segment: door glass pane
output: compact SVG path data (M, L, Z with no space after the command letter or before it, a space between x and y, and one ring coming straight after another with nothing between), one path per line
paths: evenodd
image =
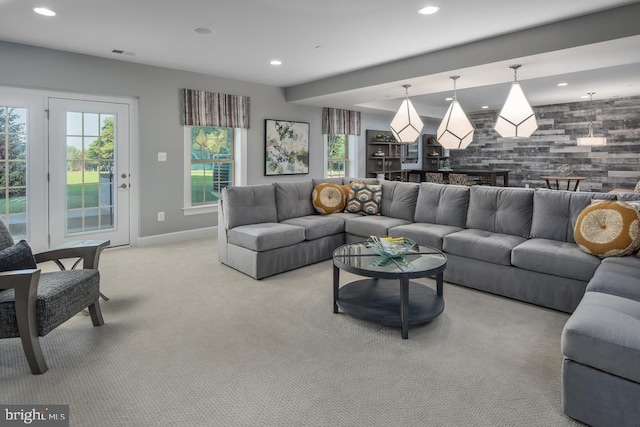
M113 229L115 225L114 216L114 190L113 179L115 138L114 137L114 125L115 115L109 114L78 112L67 112L67 156L66 160L67 166L66 186L67 190L67 235L91 231Z
M27 119L28 109L4 105L0 109L0 215L11 231L14 239L27 239L27 233L26 223L27 219L27 191L26 187L27 175L26 151L28 138L27 131Z

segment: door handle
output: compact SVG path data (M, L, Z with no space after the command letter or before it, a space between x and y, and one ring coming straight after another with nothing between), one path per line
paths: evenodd
M127 184L124 183L120 185L119 188L125 189L127 188Z

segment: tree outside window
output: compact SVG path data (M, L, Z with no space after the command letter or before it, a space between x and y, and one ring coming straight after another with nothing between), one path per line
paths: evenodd
M331 134L327 136L328 140L327 148L328 152L327 177L343 177L348 176L348 147L346 134Z

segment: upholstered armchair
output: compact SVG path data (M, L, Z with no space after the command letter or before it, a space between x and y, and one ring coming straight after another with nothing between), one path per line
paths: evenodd
M444 178L443 173L438 173L428 172L426 173L425 174L425 182L431 182L436 183L443 184L445 183L445 179Z
M450 173L448 177L449 181L449 184L460 185L468 185L466 186L472 185L472 184L469 179L467 174L464 174Z
M42 374L48 370L38 338L46 335L58 326L85 309L88 309L93 325L98 327L104 323L99 303L100 291L100 277L98 269L100 252L110 243L106 241L77 242L33 256L27 243L23 240L15 244L5 223L0 218L0 268L6 271L0 272L0 338L20 338L30 368L33 374ZM61 271L43 272L37 268L37 263L52 261L58 265ZM77 259L71 268L67 270L61 259ZM76 268L82 259L82 268Z

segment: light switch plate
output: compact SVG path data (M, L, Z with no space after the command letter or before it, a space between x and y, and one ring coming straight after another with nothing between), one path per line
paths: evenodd
M167 161L167 153L165 152L158 152L158 161L163 161L161 162Z

